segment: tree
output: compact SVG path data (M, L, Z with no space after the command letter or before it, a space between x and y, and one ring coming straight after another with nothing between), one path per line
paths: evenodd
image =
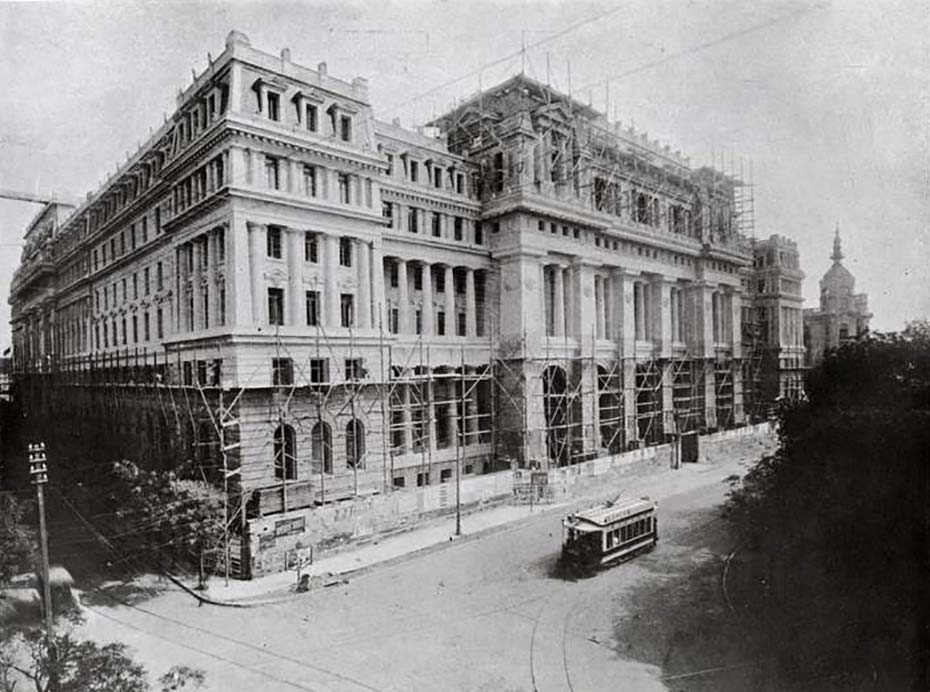
M205 481L181 478L173 472L144 470L129 460L114 463L107 487L106 503L116 511L111 512L105 532L118 551L134 557L135 562L148 568L154 564L201 569L205 559L220 546L224 533L222 492Z
M35 553L35 541L33 533L23 522L24 508L10 492L0 492L0 584L7 583L12 576L28 569L32 566Z
M876 334L829 354L820 367L810 373L806 385L807 401L784 405L779 412L780 446L776 453L761 460L731 492L726 511L758 556L767 584L766 596L756 598L765 647L774 652L783 673L806 679L828 677L852 690L860 680L879 680L878 689L899 689L915 680L926 690L926 612L915 604L927 603L927 568L928 464L930 460L930 330L912 329L900 335Z
M53 689L49 682L52 674L56 675L58 692L149 692L153 689L148 681L145 667L133 660L126 645L119 643L99 644L95 642L76 638L68 628L54 635L51 642L55 653L54 661L50 658L44 630L32 628L14 632L6 631L0 643L0 692L17 692L17 679L28 681L37 692L49 692ZM158 692L172 692L201 689L205 678L202 671L184 666L175 666L159 679ZM66 619L72 627L80 623L80 616L73 613Z

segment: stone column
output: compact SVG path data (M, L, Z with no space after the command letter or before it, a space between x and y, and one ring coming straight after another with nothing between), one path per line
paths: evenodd
M670 358L672 353L672 325L671 294L672 282L662 278L658 284L658 295L656 317L656 329L655 340L659 345L659 358Z
M433 318L434 308L433 303L432 280L432 274L431 265L426 262L421 262L422 280L422 335L431 337L434 333Z
M553 280L552 306L553 310L553 334L557 337L562 337L565 333L565 289L563 279L563 267L556 265L551 268Z
M287 228L283 231L287 239L287 249L288 284L287 291L288 315L287 324L294 326L301 325L306 322L305 309L303 293L302 268L303 264L302 243L303 232L293 228Z
M450 265L446 265L445 270L445 302L446 324L446 336L453 336L457 334L455 293L454 278L454 268Z
M252 316L252 323L256 325L267 325L266 309L267 305L264 288L264 264L266 249L266 237L267 227L263 224L249 223L250 286L251 290Z
M737 359L742 358L741 311L742 299L739 291L733 291L729 294L730 308L730 321L732 352L732 358ZM793 334L793 346L797 340L797 329L795 320ZM792 311L794 317L798 311Z
M405 260L399 258L396 260L398 268L398 333L403 334L408 333L409 327L408 315L409 311L407 264Z
M193 306L191 317L190 331L196 331L203 328L203 304L201 296L202 280L203 275L202 270L203 244L198 240L191 242L193 257L193 271L190 277L189 289L193 298L192 302Z
M324 323L327 328L331 329L341 326L340 317L340 297L338 291L337 279L339 268L338 247L339 239L334 235L326 233L322 236L323 240L324 292L325 318Z
M371 245L366 241L356 241L358 252L359 293L358 298L358 326L362 329L370 329L372 325L371 297L372 293L371 254Z
M252 172L251 183L253 187L265 189L267 186L263 175L264 161L264 155L255 149L251 149L251 168Z
M616 281L618 298L615 312L618 326L616 338L620 341L622 354L626 357L632 357L635 352L634 289L634 275L620 270L615 270L614 275Z
M373 242L371 246L372 284L372 299L373 303L372 318L373 326L378 329L383 328L387 331L385 291L384 264L382 249L378 242Z
M466 268L466 335L470 337L477 337L477 325L476 302L475 290L474 269L470 268Z

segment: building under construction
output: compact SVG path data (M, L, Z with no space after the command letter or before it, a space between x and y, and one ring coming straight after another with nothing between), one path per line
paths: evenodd
M504 469L557 467L745 423L744 380L757 376L741 324L744 278L752 269L752 189L731 171L692 167L688 159L640 133L614 125L587 105L523 75L479 92L417 132L374 118L364 78L344 81L330 75L324 62L313 70L253 48L244 34L232 32L223 51L177 98L177 110L98 190L77 207L49 203L27 229L25 250L11 290L16 398L34 421L56 422L60 451L106 459L126 457L166 468L189 459L226 491L230 570L247 576L262 545L236 540L251 519L448 481Z

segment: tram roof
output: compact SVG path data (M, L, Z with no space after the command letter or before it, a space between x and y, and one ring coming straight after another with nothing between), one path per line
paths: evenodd
M600 526L606 526L615 522L640 513L653 510L655 506L654 502L647 497L621 502L613 502L600 505L576 513L567 518L573 523L586 522Z

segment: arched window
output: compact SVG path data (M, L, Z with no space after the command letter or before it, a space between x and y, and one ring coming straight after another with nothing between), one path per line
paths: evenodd
M568 403L566 395L567 385L565 371L557 366L551 366L543 372L543 389L546 426L547 451L549 459L561 465L567 462L570 452L568 434Z
M296 449L296 439L294 430L290 425L282 424L276 428L274 435L274 467L276 479L289 480L295 480L297 476Z
M311 457L314 471L318 473L322 470L323 473L333 474L332 455L332 436L330 427L327 423L320 421L315 424L311 432Z
M365 436L364 426L361 421L354 419L347 424L346 431L346 461L348 468L364 468Z

